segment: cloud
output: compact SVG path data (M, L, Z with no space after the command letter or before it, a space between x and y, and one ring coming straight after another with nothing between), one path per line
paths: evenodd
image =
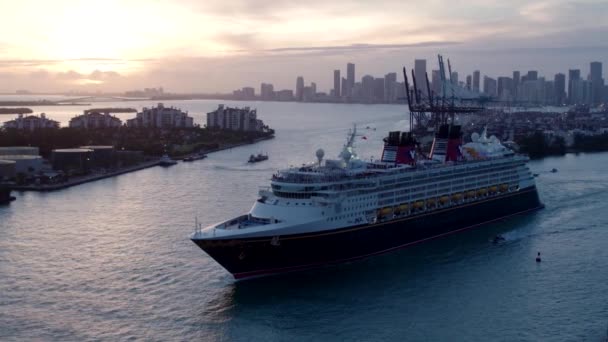
M88 77L88 79L95 80L109 80L115 78L120 77L120 73L113 71L106 71L94 70Z
M41 69L33 71L32 71L29 76L33 79L39 80L41 79L45 79L50 77L50 73L47 70Z
M219 41L223 43L238 49L238 50L243 51L249 50L254 48L260 44L257 33L223 33L215 36L215 40Z
M64 72L60 72L56 74L56 78L62 80L77 80L83 78L83 75L73 70L71 70Z
M437 41L435 42L424 42L408 44L356 44L337 46L322 46L300 47L289 47L268 49L264 51L275 52L310 51L347 51L368 50L389 49L412 48L422 47L443 46L460 44L460 42L450 41Z

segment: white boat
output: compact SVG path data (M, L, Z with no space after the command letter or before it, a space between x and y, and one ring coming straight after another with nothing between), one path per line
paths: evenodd
M177 161L176 161L172 159L165 153L160 159L159 161L159 165L162 166L169 166L177 164Z

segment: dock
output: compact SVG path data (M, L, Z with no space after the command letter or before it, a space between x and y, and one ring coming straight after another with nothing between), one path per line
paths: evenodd
M35 191L44 192L60 190L73 186L108 178L152 167L159 165L159 159L154 159L156 160L141 163L135 166L122 168L113 172L91 174L86 176L74 177L69 180L68 181L56 184L51 184L12 186L11 189L17 191Z

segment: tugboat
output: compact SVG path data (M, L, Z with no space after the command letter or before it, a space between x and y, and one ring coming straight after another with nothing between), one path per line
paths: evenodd
M169 157L166 153L160 158L159 165L165 167L171 166L177 164L177 161L174 160Z
M268 159L268 155L259 153L260 154L254 155L250 155L248 162L249 163L254 163L263 161Z

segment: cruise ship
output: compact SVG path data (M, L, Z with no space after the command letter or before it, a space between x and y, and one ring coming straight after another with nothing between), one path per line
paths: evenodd
M301 270L351 261L392 251L435 238L481 226L488 223L537 210L543 207L536 189L534 178L527 165L529 157L515 153L506 147L494 136L488 137L486 131L471 134L471 142L463 144L461 127L454 124L445 124L440 126L434 138L430 152L424 155L411 132L392 132L385 138L381 160L360 160L355 151L356 127L350 131L347 141L337 159L324 159L324 150L317 150L317 162L279 171L272 176L269 187L260 188L258 198L248 213L204 228L198 224L190 239L237 279L241 279Z

